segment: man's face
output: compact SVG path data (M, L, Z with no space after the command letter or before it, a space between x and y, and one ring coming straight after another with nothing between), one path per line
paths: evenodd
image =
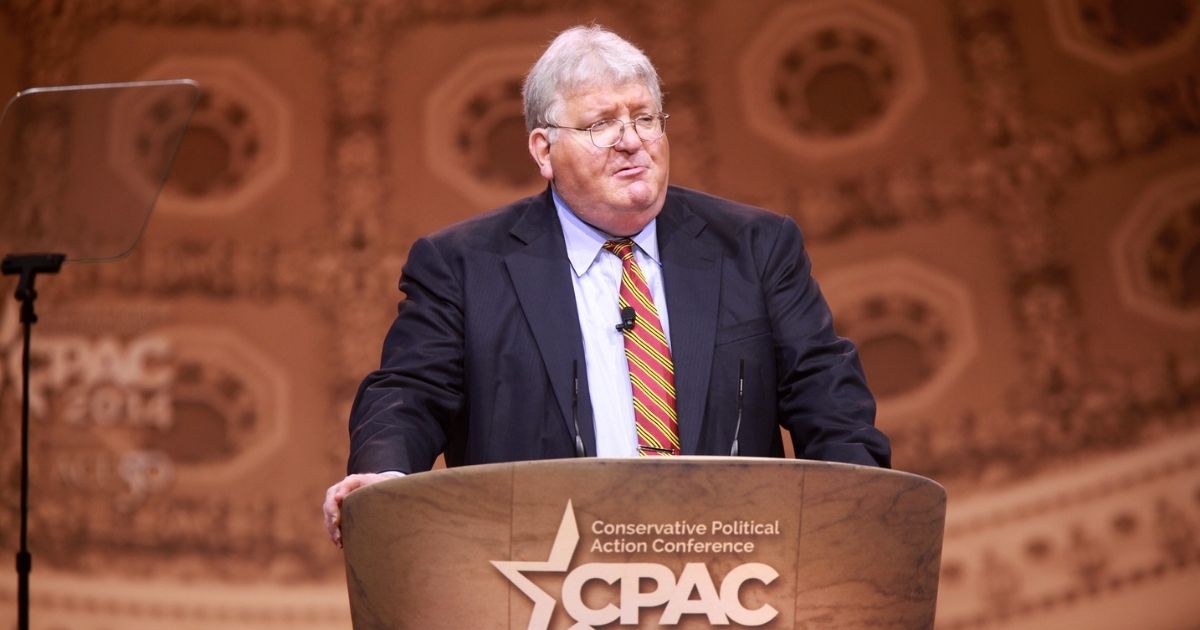
M669 145L666 135L648 143L642 141L631 126L627 125L620 141L614 147L598 148L593 144L587 132L558 128L554 142L550 143L547 129L536 129L529 136L530 149L543 177L552 181L559 195L582 220L614 236L630 236L639 232L659 213L665 201L669 167ZM601 84L565 96L563 108L555 123L572 127L585 128L600 120L616 119L626 123L639 114L658 112L649 90L644 85L635 82L617 86Z

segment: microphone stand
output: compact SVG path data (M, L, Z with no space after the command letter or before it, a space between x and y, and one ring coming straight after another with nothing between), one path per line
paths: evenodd
M62 254L24 254L5 256L2 263L2 275L20 275L14 297L21 302L20 320L23 325L24 338L22 360L21 454L20 498L19 519L19 550L16 556L16 566L18 574L18 630L29 630L29 576L32 566L32 558L27 546L28 494L28 440L29 418L30 350L32 327L37 320L35 309L36 296L35 281L38 273L58 273L66 257Z

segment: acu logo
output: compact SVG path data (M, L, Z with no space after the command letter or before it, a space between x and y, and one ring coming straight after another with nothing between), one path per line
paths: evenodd
M762 563L744 563L728 572L718 587L705 565L699 562L687 563L678 576L665 565L654 563L589 563L570 569L569 564L580 538L572 504L569 500L548 559L544 561L492 561L493 565L535 604L528 626L530 630L548 629L556 600L523 574L528 572L566 573L562 588L562 606L575 623L570 630L592 630L594 626L617 622L621 625L638 625L641 609L665 605L657 624L661 626L677 625L684 615L705 615L711 625L737 624L743 627L761 626L775 618L779 612L767 603L756 609L747 609L741 604L740 591L745 582L754 581L769 584L779 576L775 569ZM619 603L610 603L601 608L591 608L583 601L582 592L585 585L594 580L618 585ZM640 589L643 579L654 583L653 588L647 591Z

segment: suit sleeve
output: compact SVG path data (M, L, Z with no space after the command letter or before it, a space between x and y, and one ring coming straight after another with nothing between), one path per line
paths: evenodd
M385 338L380 368L367 376L357 392L349 421L350 451L347 467L349 473L375 472L393 470L408 473L428 470L460 423L463 412L463 315L461 283L440 251L427 239L419 239L412 247L400 281L405 298L399 305L397 315Z
M811 264L799 229L792 220L779 216L776 236L764 264L764 289L775 341L780 421L790 432L798 458L890 467L890 444L886 436L874 427L875 401L867 386L856 348L852 342L836 335L830 310L811 274Z

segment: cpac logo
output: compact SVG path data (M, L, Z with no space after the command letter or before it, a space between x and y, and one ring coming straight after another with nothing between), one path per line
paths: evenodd
M569 500L547 561L492 561L493 565L535 604L528 626L529 630L544 630L548 627L557 602L523 573L567 573L562 586L562 606L575 623L569 630L593 630L593 627L617 622L621 625L638 625L641 609L665 605L657 624L661 626L677 625L683 615L705 615L711 625L727 625L732 622L744 627L761 626L775 618L779 611L767 604L755 609L745 609L740 599L741 587L749 581L758 581L767 586L779 576L775 569L762 563L748 563L737 566L726 574L718 589L704 563L687 563L678 577L664 565L652 563L588 563L567 571L580 538L572 504ZM583 586L593 580L618 585L619 604L610 603L601 608L591 608L582 599ZM646 591L642 590L643 581L653 582L653 589Z

